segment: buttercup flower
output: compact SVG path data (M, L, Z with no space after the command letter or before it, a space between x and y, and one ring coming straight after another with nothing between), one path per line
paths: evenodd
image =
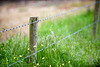
M43 46L43 44L40 45Z
M41 58L44 59L44 58L45 57Z
M35 44L34 47L37 47Z
M22 57L22 55L19 55L19 57Z
M28 49L29 51L29 48Z
M70 61L67 62L70 63Z
M16 59L16 57L13 58Z
M61 65L64 66L64 64Z
M51 67L51 65L48 66Z
M37 63L37 66L39 66L39 63Z

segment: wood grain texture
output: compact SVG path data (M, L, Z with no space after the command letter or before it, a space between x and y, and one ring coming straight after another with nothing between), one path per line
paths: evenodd
M30 54L38 52L37 51L37 43L38 31L38 23L32 23L34 24L30 24L30 29L29 27L30 31L29 29L29 35L30 35L29 37L30 41L29 39L30 45ZM37 56L37 54L35 54L34 57L30 57L30 61L32 64L32 62L36 64ZM30 23L31 23L38 20L38 17L31 17L30 19Z

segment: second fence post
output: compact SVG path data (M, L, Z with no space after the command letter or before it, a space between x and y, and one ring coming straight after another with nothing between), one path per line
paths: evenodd
M29 38L30 46L29 44L30 50L30 54L35 53L37 53L37 42L38 30L38 23L33 23L32 22L39 20L38 19L38 17L31 17L30 19L30 23L31 23L33 24L30 24L29 31ZM37 54L35 54L34 57L30 57L29 62L29 63L33 64L32 63L36 64L37 56Z
M94 20L94 24L95 22L93 29L93 33L94 39L96 39L98 26L98 23L97 21L99 21L99 13L100 7L100 3L98 3L96 4L95 5L95 9ZM96 2L100 1L98 0L96 0ZM96 21L97 23L95 23Z

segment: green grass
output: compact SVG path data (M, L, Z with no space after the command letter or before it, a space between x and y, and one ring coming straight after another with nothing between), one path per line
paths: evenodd
M51 67L85 67L96 67L100 66L100 32L100 25L99 23L98 30L97 38L95 41L93 38L92 30L93 26L90 27L62 41L58 43L56 43L58 41L66 36L67 36L86 26L93 22L94 13L92 10L90 13L86 12L84 12L80 14L73 16L74 15L68 16L70 15L58 17L56 20L56 18L42 22L41 22L42 24L40 28L39 27L38 36L38 43L37 50L39 50L46 47L47 46L52 45L50 44L55 43L54 45L54 46L49 47L49 48L42 51L38 53L37 54L37 63L39 63L39 66L36 67L50 67L51 64ZM13 63L29 55L29 49L28 51L29 45L29 38L27 36L17 35L14 37L12 37L5 42L3 43L2 41L0 44L0 67L7 67L8 65ZM28 67L29 59L28 57L27 59L26 59L11 66L12 67ZM30 67L37 66L35 65L34 65ZM18 57L21 55L23 57ZM63 64L65 65L62 65Z

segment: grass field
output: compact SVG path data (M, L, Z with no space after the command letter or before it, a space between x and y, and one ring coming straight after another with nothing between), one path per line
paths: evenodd
M37 54L37 65L33 65L32 67L99 67L100 65L100 30L100 23L98 27L98 33L97 38L95 41L93 38L93 34L92 32L93 26L90 27L86 29L81 32L74 35L58 43L55 43L58 41L66 36L67 36L86 26L93 22L94 14L94 12L92 11L88 12L84 12L80 14L73 16L72 13L69 17L69 15L63 16L49 20L40 23L42 23L41 27L39 27L38 36L38 43L37 50L39 50L54 43L54 45L38 53ZM29 38L27 36L17 35L15 36L17 37L12 37L9 39L4 43L1 42L0 45L0 67L7 67L8 65L13 63L29 55ZM13 67L28 67L29 59L30 58L28 58L24 60L19 62L14 65L10 66Z

